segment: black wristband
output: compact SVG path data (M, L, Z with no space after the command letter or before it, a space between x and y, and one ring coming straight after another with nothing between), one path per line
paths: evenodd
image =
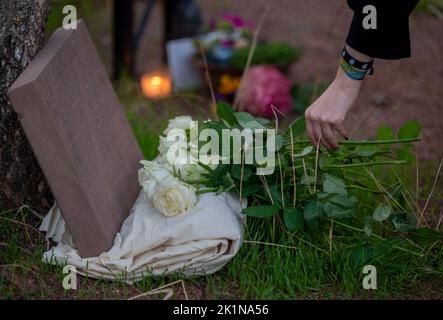
M346 47L344 47L341 54L342 58L352 67L359 70L363 71L367 71L367 75L372 75L374 71L373 68L373 61L367 62L362 62L351 56L347 50L346 51Z

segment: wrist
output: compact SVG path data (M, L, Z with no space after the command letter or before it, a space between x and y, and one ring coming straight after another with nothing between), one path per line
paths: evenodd
M341 57L339 61L339 65L346 75L353 80L361 81L368 75L373 75L373 59L363 54L359 53L351 48L347 46L341 51ZM342 74L339 73L339 78ZM348 85L353 82L349 82Z
M334 83L337 87L338 87L340 91L345 92L349 94L356 95L358 95L359 92L362 84L362 81L351 79L339 66Z

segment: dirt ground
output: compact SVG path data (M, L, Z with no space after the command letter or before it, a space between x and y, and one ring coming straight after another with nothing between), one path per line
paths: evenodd
M423 142L420 146L419 154L421 159L439 160L443 155L443 141L440 136L443 132L443 21L424 13L414 13L410 20L413 54L413 58L395 61L386 61L378 60L375 65L375 74L366 80L358 101L346 120L346 126L353 134L353 138L366 138L373 134L380 124L386 124L396 129L409 120L418 120L423 128ZM290 78L297 83L312 81L329 82L333 80L337 67L338 54L343 46L352 14L344 0L312 0L308 1L294 0L242 0L219 0L215 1L197 0L206 19L219 17L224 11L233 12L247 19L258 21L266 5L271 5L261 34L264 38L288 41L303 49L304 54L300 61L294 65L289 74ZM138 72L155 69L161 65L161 6L157 5L146 31L143 42L138 53ZM145 5L141 2L137 4L141 8Z

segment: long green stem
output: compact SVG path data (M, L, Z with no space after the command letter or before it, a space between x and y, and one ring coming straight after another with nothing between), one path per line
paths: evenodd
M421 138L411 138L407 139L397 139L379 140L359 141L340 141L339 144L344 145L375 145L396 144L401 144L406 143L417 142L421 141Z
M388 165L400 165L407 164L407 161L403 160L400 160L396 161L382 161L374 162L354 163L350 164L330 165L324 165L323 168L343 168L362 167L369 166Z
M356 189L360 190L365 191L376 194L384 194L384 192L378 190L374 190L367 188L356 185L347 185L346 187L349 189Z
M211 189L198 190L194 193L197 195L205 194L206 193L217 192L218 190L218 188L209 188Z
M334 219L334 223L335 223L351 230L359 232L366 232L363 229L351 226L342 222L335 220ZM385 239L382 237L376 234L373 233L370 235L380 240L384 241Z
M359 141L349 140L339 141L338 144L341 145L357 146L360 145L377 145L396 144L409 143L413 142L417 142L421 141L421 138L410 138L408 139L397 139L377 140ZM296 141L295 140L294 145L307 144L312 143L308 140L299 140L301 141Z

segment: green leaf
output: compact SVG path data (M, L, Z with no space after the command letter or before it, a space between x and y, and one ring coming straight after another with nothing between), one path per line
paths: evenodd
M242 165L233 165L231 169L231 174L234 179L238 180L242 179L241 178ZM243 166L243 181L246 181L250 178L252 174L252 170L250 166Z
M280 185L274 185L269 187L269 192L272 198L272 202L276 205L281 208L283 207L282 197ZM283 200L286 201L286 199L287 198L283 197ZM271 201L269 198L269 194L268 197L269 201Z
M296 154L294 154L294 158L297 158L304 157L311 153L314 149L314 147L312 146L307 146L309 147L305 147L301 152L302 153Z
M273 216L277 211L278 213L279 207L277 206L268 205L265 205L261 206L255 206L246 208L241 212L247 216L255 217L260 218L267 218Z
M369 245L365 244L361 244L356 246L351 250L350 255L350 260L355 266L359 266L364 264L374 257L374 251Z
M328 217L333 218L346 218L354 216L356 212L355 209L355 203L352 199L340 194L336 194L327 201L324 205L323 211Z
M310 221L323 217L323 205L320 201L316 200L310 202L305 206L304 211L304 218L308 221Z
M324 211L327 217L340 219L347 218L351 217L355 215L355 209L353 208L345 208L335 205L331 203L326 203L324 206Z
M243 128L248 129L254 130L255 129L266 129L266 127L258 121L257 121L255 117L250 114L246 112L235 112L234 115L237 121Z
M377 131L377 139L380 140L390 140L395 138L395 135L393 131L390 127L384 126L380 126Z
M396 150L395 151L396 154L398 159L401 160L405 160L410 164L414 164L416 161L416 157L411 151L411 147L407 145L403 146L403 147Z
M378 150L376 147L372 146L357 146L355 150L355 152L358 156L365 157L371 157L376 154Z
M329 202L330 202L336 205L346 208L351 208L355 206L358 201L355 197L349 197L344 195L338 194L333 194L333 196L329 198Z
M275 146L276 150L280 150L283 146L284 144L284 138L281 134L277 134L276 136L275 134Z
M399 129L398 136L399 139L411 139L418 138L420 134L421 130L421 128L420 124L416 121L410 121L404 125Z
M292 130L292 134L293 138L295 138L301 135L305 132L306 128L306 121L304 116L298 118L290 124L290 126L287 130L287 131L290 137L291 132Z
M304 219L303 215L298 208L290 208L285 210L283 214L283 218L285 225L290 232L298 232L303 230L304 226Z
M230 125L237 125L238 123L236 117L235 117L233 108L226 102L224 101L219 101L217 104L217 114L219 118L224 120Z
M390 206L386 205L387 204L380 203L374 211L373 214L373 219L376 221L381 222L387 219L388 219L392 212L392 210Z
M318 192L315 194L318 200L322 200L323 202L329 199L334 196L334 194L323 192Z
M256 121L263 125L264 126L269 128L270 126L271 128L271 121L268 119L260 117L254 117Z
M396 212L391 215L390 220L394 226L396 230L405 232L410 231L416 229L416 225L417 221L415 217L411 215L401 212Z
M250 184L243 185L242 190L242 197L248 197L253 195L260 191L260 186L256 183L248 183Z
M347 191L346 186L343 180L337 177L327 173L326 173L322 175L323 183L323 192L330 193L334 193L338 194L347 195Z
M245 112L234 112L234 115L241 126L242 123L244 123L255 120L255 117L249 113Z

